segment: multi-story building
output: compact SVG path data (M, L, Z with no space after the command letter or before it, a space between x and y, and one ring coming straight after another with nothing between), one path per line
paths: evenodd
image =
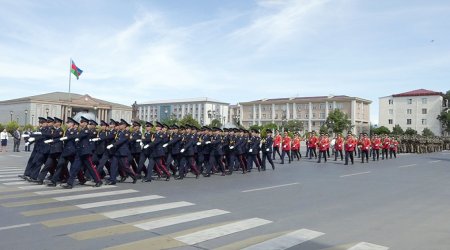
M230 105L229 108L228 118L230 122L231 123L229 127L236 127L240 125L241 112L240 114L241 107L239 103L235 105Z
M441 135L442 131L442 126L437 117L443 109L443 93L423 89L419 89L407 92L379 98L379 126L384 126L392 130L394 126L398 124L401 128L405 129L410 128L415 130L420 134L424 128L428 128L436 135Z
M210 124L212 120L217 119L223 124L227 124L228 122L229 103L222 102L205 97L203 98L181 99L171 100L150 101L136 104L138 119L149 121L163 121L171 119L181 119L187 115L190 115L202 125L206 125Z
M372 101L356 97L351 97L343 95L338 96L295 97L290 98L264 99L240 103L240 120L242 124L247 127L255 124L262 125L269 123L274 123L280 126L285 122L292 120L298 120L303 122L306 131L319 130L325 123L329 112L335 109L339 109L349 116L352 126L353 133L368 132L370 127L370 105Z
M53 92L51 93L32 96L9 100L0 101L0 122L5 123L11 121L17 121L20 125L31 124L35 126L38 124L38 117L55 116L65 120L70 116L78 119L82 115L90 119L103 120L107 121L111 118L116 120L120 119L131 120L132 108L129 106L110 102L91 97L89 94L82 95L74 93L60 92Z

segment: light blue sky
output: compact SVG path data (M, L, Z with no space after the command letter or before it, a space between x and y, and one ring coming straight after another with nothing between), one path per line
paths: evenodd
M71 91L129 105L136 101L141 102L158 99L209 97L232 103L265 98L343 94L372 100L371 121L378 122L378 97L423 88L444 92L450 89L450 1L426 0L301 0L291 1L263 0L259 1L185 0L135 1L108 0L102 1L44 1L0 0L0 79L2 99L7 99L56 91L68 91L69 61L71 57L84 72L78 81L73 78Z

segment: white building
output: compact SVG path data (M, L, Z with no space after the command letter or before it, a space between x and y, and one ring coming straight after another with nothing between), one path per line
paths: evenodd
M121 119L131 120L132 110L131 106L114 103L94 98L87 94L82 95L74 93L59 92L50 93L2 101L0 101L0 123L6 123L12 120L17 121L20 125L31 124L35 126L38 124L38 117L59 117L65 121L68 117L78 117L82 114L96 119L97 121L102 120L108 121L111 118L117 120Z
M187 115L190 115L202 125L206 125L210 124L212 120L217 119L223 124L229 123L228 116L229 103L226 103L204 97L202 98L181 99L171 100L150 101L136 104L137 110L137 118L141 120L150 121L158 121L163 122L169 119L181 119Z
M441 123L436 119L443 109L443 93L423 89L419 89L407 92L379 98L379 126L384 126L392 130L394 126L398 124L404 130L408 128L414 129L420 134L422 133L423 129L428 128L436 135L441 135L442 131Z

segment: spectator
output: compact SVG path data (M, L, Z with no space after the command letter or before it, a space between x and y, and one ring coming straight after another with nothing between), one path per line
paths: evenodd
M24 139L25 145L25 149L23 149L27 152L30 152L30 147L32 147L28 144L27 143L30 137L31 133L31 131L29 127L23 134L22 136Z
M13 134L14 142L13 152L20 152L19 149L21 138L21 133L18 127Z
M4 151L2 150L4 149L6 153L7 151L6 147L7 145L8 137L8 133L5 128L0 134L0 138L1 142L0 152Z

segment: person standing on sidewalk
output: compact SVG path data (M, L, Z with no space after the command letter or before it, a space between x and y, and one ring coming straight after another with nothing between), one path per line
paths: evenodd
M8 133L5 128L0 134L0 138L1 142L0 152L3 152L3 149L6 153L7 151L6 146L7 148L8 134Z

